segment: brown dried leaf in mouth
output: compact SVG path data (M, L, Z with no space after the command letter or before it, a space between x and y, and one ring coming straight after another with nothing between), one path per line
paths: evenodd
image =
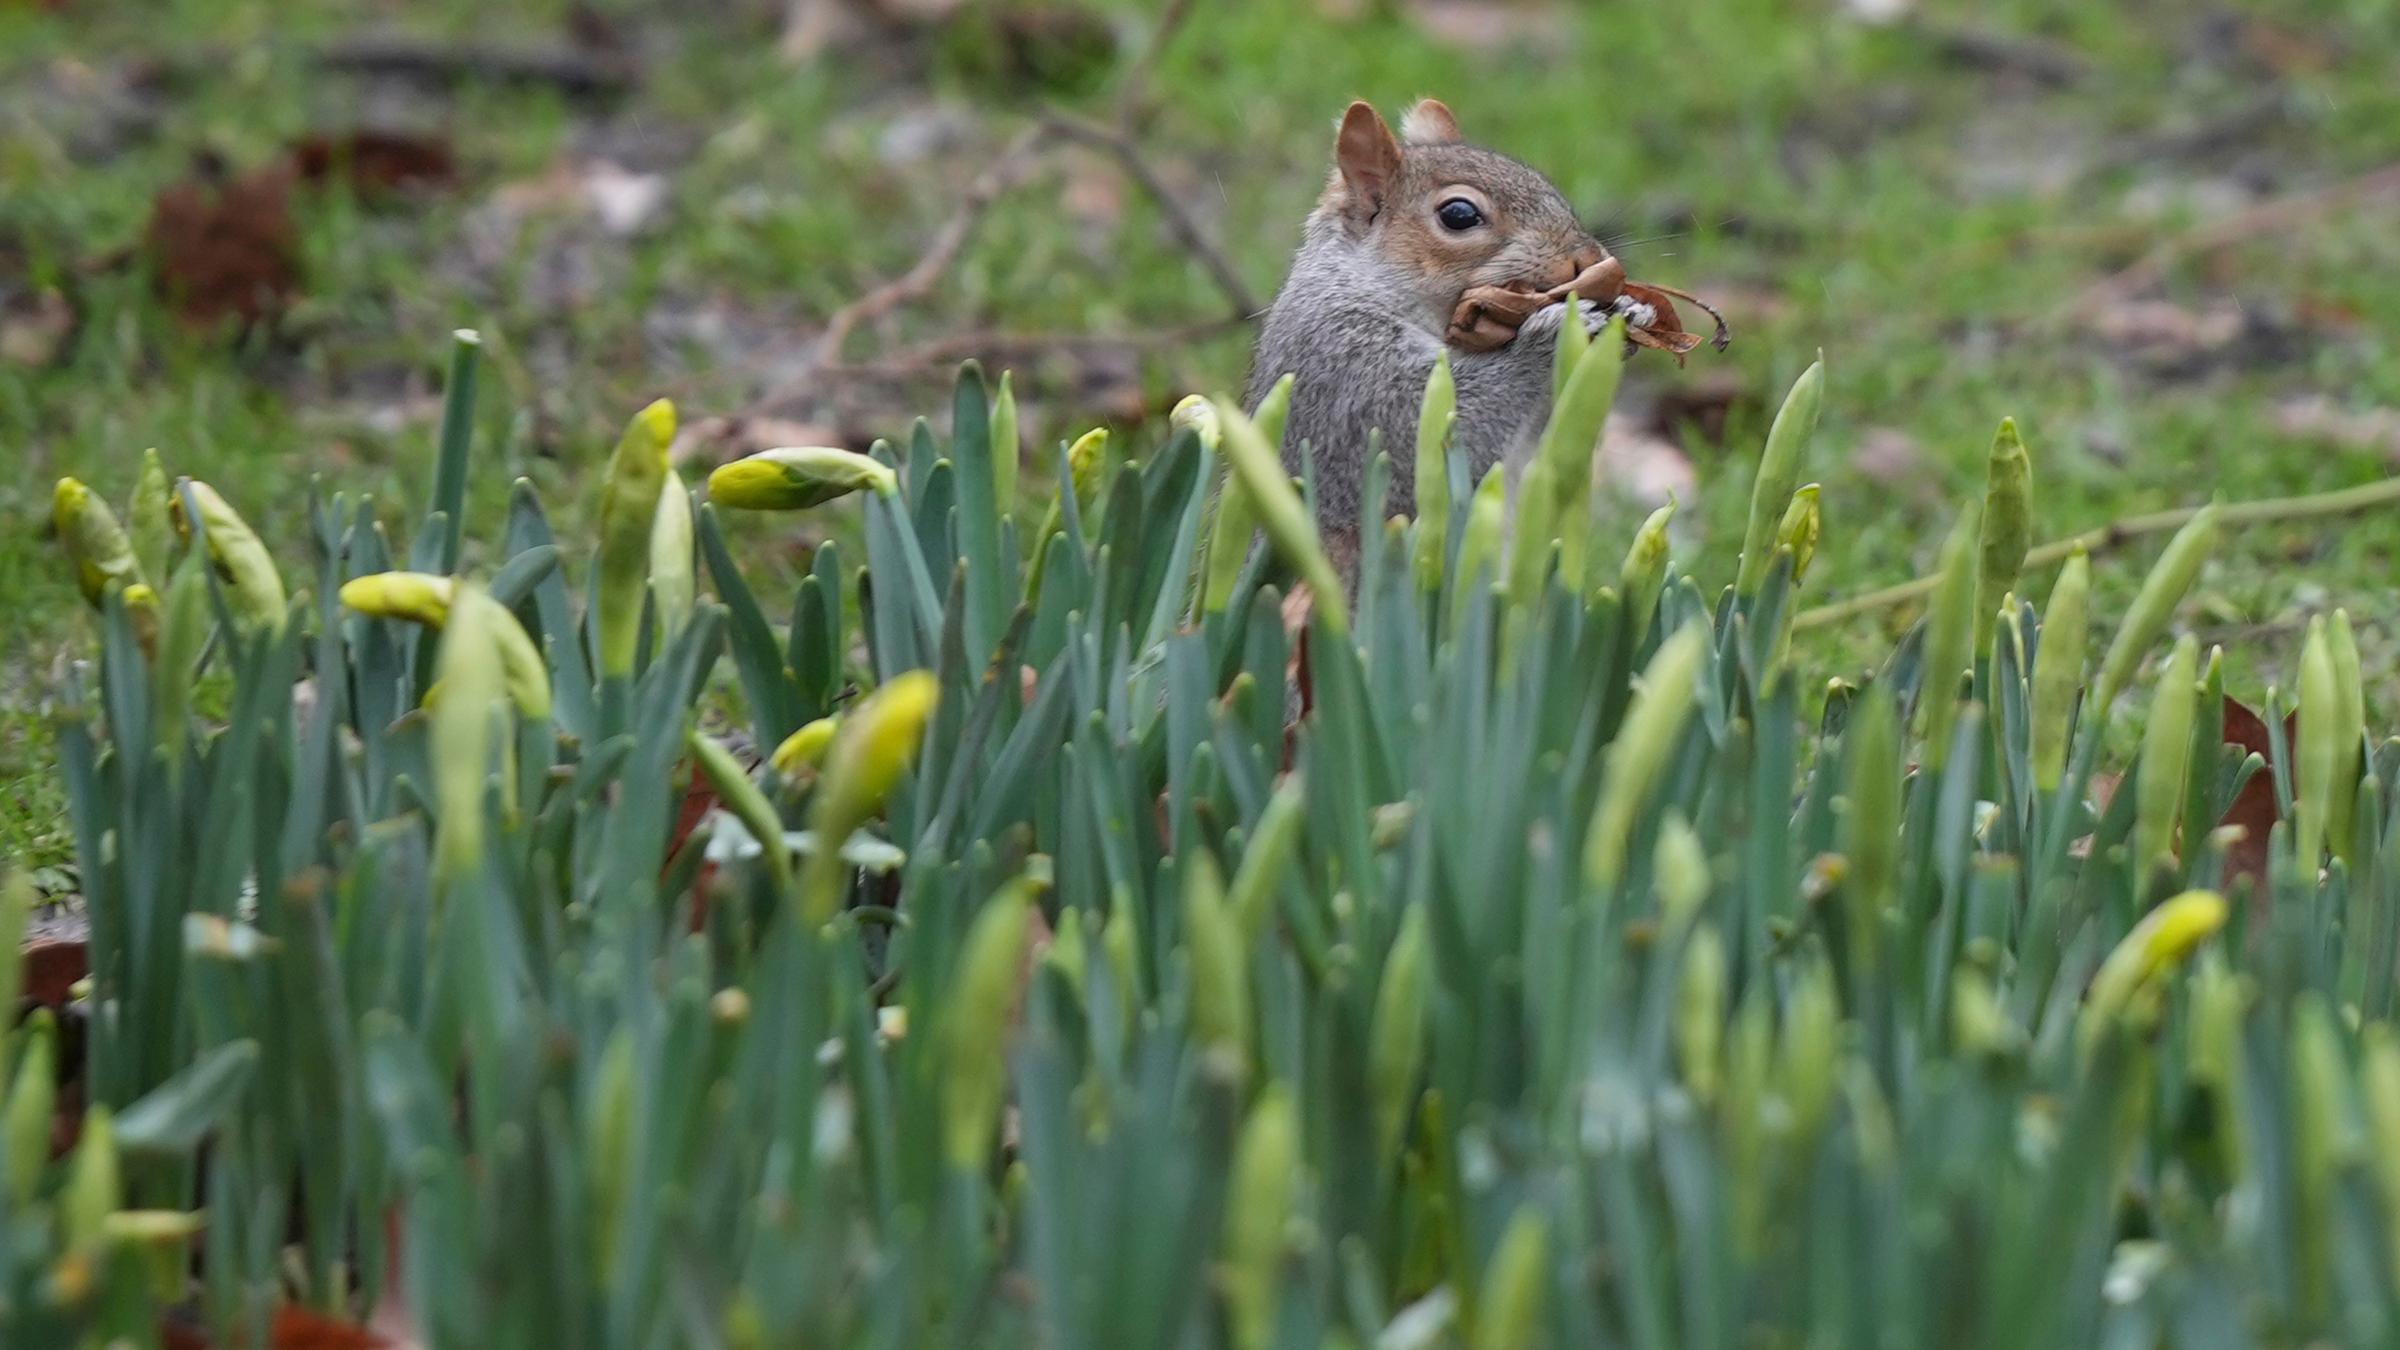
M1606 308L1626 296L1650 308L1653 317L1647 325L1628 325L1628 338L1638 345L1668 352L1681 364L1684 355L1700 346L1702 337L1686 329L1672 300L1681 299L1708 313L1714 322L1712 345L1721 352L1730 343L1730 331L1721 314L1708 304L1679 289L1627 280L1621 261L1612 256L1590 267L1565 284L1537 291L1520 284L1479 286L1466 290L1453 314L1446 340L1465 351L1491 351L1511 341L1531 314L1573 295Z

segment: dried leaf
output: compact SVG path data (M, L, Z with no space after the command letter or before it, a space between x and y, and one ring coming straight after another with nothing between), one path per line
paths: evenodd
M373 1329L341 1321L289 1303L277 1309L270 1325L268 1343L270 1350L403 1350L403 1344ZM217 1343L203 1327L195 1326L189 1317L170 1315L160 1325L161 1343L169 1350L211 1350Z
M309 136L293 144L292 155L299 179L318 185L338 181L363 196L386 195L404 191L443 187L456 183L459 172L455 153L447 140L429 136L355 129L347 133Z
M2258 754L2267 763L2247 782L2229 806L2219 825L2241 825L2245 836L2229 844L2226 871L2228 890L2243 877L2263 887L2266 872L2269 834L2279 815L2273 782L2271 745L2267 726L2253 710L2228 695L2223 702L2222 741ZM2297 744L2296 712L2285 718L2286 744Z
M280 312L301 290L299 239L289 206L294 167L288 160L282 160L228 180L205 170L157 193L141 246L152 265L156 284L185 321L204 327L234 316L248 324Z
M1653 312L1648 323L1628 328L1628 337L1638 345L1668 352L1679 360L1702 343L1701 337L1686 330L1673 302L1679 298L1708 312L1715 322L1713 345L1721 351L1730 343L1730 330L1717 310L1680 289L1627 280L1621 260L1609 256L1564 284L1538 291L1522 285L1479 286L1466 290L1453 314L1446 340L1466 351L1489 351L1508 343L1531 315L1572 295L1605 307L1626 296L1641 303Z
M87 943L82 940L36 940L25 945L21 952L23 967L22 997L30 1004L54 1007L64 1006L70 999L72 987L89 973ZM0 1014L13 1018L16 1009L0 1009Z

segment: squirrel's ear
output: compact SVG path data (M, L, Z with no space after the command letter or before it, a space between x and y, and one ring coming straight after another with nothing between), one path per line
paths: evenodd
M1428 98L1420 101L1402 118L1401 139L1413 145L1457 144L1465 140L1453 112L1439 100Z
M1401 167L1401 150L1390 129L1370 104L1362 101L1351 103L1341 122L1336 145L1336 168L1347 193L1347 210L1360 220L1369 219L1381 209L1391 184Z

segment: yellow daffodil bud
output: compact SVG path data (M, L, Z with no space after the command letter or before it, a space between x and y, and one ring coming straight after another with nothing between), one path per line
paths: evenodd
M1662 823L1654 853L1654 875L1659 898L1663 933L1676 934L1695 917L1710 893L1711 881L1704 843L1679 812L1671 810Z
M2321 616L2309 620L2299 667L2299 707L2294 838L2296 858L2306 878L2315 879L2325 842L2333 829L2332 817L2338 794L2335 784L2346 748L2337 744L2344 718L2338 706L2341 691L2325 623Z
M1098 934L1102 953L1114 985L1126 1027L1131 1027L1144 998L1139 950L1141 940L1138 918L1131 903L1121 901L1103 922Z
M2366 1030L2360 1079L2369 1139L2366 1153L2382 1198L2388 1250L2394 1265L2393 1275L2400 1276L2400 1046L2389 1023L2375 1023Z
M286 592L270 553L245 520L209 485L187 478L172 500L170 514L187 539L192 529L185 515L187 493L197 508L208 552L218 572L229 584L231 607L238 622L251 631L279 629L285 617Z
M1204 852L1192 855L1185 868L1182 885L1184 936L1190 969L1190 1007L1192 1042L1241 1066L1247 1066L1250 1042L1251 1002L1245 955L1238 928L1226 905L1221 881L1214 861Z
M1543 1217L1529 1206L1521 1208L1509 1224L1484 1273L1475 1311L1475 1334L1469 1343L1479 1350L1528 1350L1547 1341L1539 1331L1547 1281L1548 1227Z
M1283 781L1263 809L1227 892L1245 948L1256 944L1267 931L1277 893L1295 858L1306 812L1302 781L1297 773Z
M2031 766L2036 785L2044 792L2056 792L2062 782L2077 698L2083 687L2083 670L2088 652L2087 608L2090 584L2089 557L2079 548L2063 564L2041 619L2032 679L2030 711Z
M1601 790L1587 837L1584 856L1585 879L1596 891L1611 888L1621 879L1632 830L1641 812L1648 806L1690 714L1707 647L1706 634L1696 625L1686 627L1666 638L1645 669L1605 760Z
M664 477L653 520L649 546L649 570L653 609L662 641L679 631L692 615L696 596L693 507L690 494L679 475L670 470Z
M1235 1346L1251 1350L1270 1344L1277 1302L1276 1293L1299 1188L1300 1144L1297 1114L1288 1089L1276 1083L1261 1093L1241 1131L1229 1175L1223 1237L1223 1287Z
M126 586L121 593L121 599L137 641L144 653L156 658L161 619L161 606L159 596L150 586L137 582Z
M919 670L898 675L861 701L845 718L830 747L811 812L816 845L804 873L802 887L806 917L813 925L831 919L840 899L841 846L855 830L873 816L913 760L939 698L939 683L931 672Z
M1808 960L1793 985L1782 1028L1779 1093L1791 1110L1794 1136L1802 1149L1808 1148L1828 1119L1840 1077L1841 1037L1838 1000L1830 968L1821 954Z
M490 639L500 654L507 694L524 716L536 722L548 718L552 709L550 674L542 654L513 612L487 598Z
M1814 430L1822 403L1823 365L1821 356L1794 383L1772 424L1754 484L1736 582L1737 595L1754 595L1770 568L1774 551L1774 530L1796 486L1802 453Z
M673 403L662 399L651 403L632 418L612 454L603 486L598 525L595 602L599 663L602 678L631 676L638 649L652 533L677 423Z
M1620 568L1619 587L1631 642L1638 644L1646 637L1663 590L1669 551L1668 527L1677 507L1672 497L1666 504L1654 510L1638 530Z
M1386 1165L1395 1157L1413 1111L1423 1062L1430 981L1429 923L1423 903L1409 906L1385 962L1375 998L1370 1033L1367 1082L1379 1159Z
M1071 905L1062 905L1050 945L1043 951L1042 964L1056 971L1074 992L1079 1004L1083 998L1089 957L1082 918L1084 911Z
M1808 483L1796 490L1777 529L1776 540L1778 549L1790 549L1793 555L1792 582L1796 586L1804 576L1817 548L1821 531L1820 484Z
M1013 390L1013 372L1003 371L988 416L988 429L996 498L1002 517L1008 516L1013 508L1022 453L1017 404Z
M636 1105L634 1041L629 1027L621 1023L608 1038L594 1072L587 1128L588 1143L583 1156L592 1203L590 1250L596 1264L595 1274L604 1276L618 1249L632 1158Z
M2087 1053L2096 1044L2104 1027L2136 1006L2137 997L2147 992L2166 973L2186 960L2200 945L2222 928L2229 914L2226 900L2213 891L2188 890L2162 903L2139 920L2102 963L2087 992L2079 1033Z
M2213 503L2199 511L2171 540L2145 579L2105 655L2094 688L2093 709L2103 714L2124 687L2192 584L2214 546L2220 509Z
M439 816L436 840L436 872L454 882L482 864L485 832L485 791L492 772L493 708L509 691L506 663L497 633L499 619L512 617L477 586L463 583L457 590L435 668L443 695L433 710L430 736L434 797Z
M1503 582L1498 567L1501 542L1507 523L1507 500L1503 466L1495 464L1487 470L1470 500L1455 564L1454 587L1451 592L1449 622L1454 630L1464 622L1475 587L1490 587Z
M2136 814L2133 838L2137 878L2145 875L2152 861L2174 854L2177 822L2186 798L2186 785L2196 701L2197 639L2187 634L2178 641L2161 671L2143 739L2136 783Z
M57 481L53 499L53 522L62 549L75 571L79 588L88 602L98 605L110 587L128 585L142 580L141 571L130 539L107 504L78 480L67 476Z
M869 490L888 496L898 491L897 474L888 466L868 455L832 447L787 447L765 450L722 465L712 472L708 481L710 499L723 506L756 510L796 510L816 507L856 491Z
M1430 594L1439 590L1444 566L1450 513L1448 452L1456 420L1456 385L1445 346L1429 376L1421 403L1413 470L1414 494L1417 521L1412 560L1421 592Z
M1246 493L1229 473L1219 492L1210 531L1203 588L1203 613L1222 613L1228 606L1249 555L1256 528L1256 518ZM1222 446L1222 430L1212 405L1209 409L1209 424L1217 437L1217 444Z
M210 628L207 583L199 558L186 558L168 579L161 609L158 643L150 677L154 727L159 745L165 750L170 775L179 775L185 758L181 751L192 693L192 675Z
M1539 457L1525 468L1516 486L1514 519L1510 523L1507 560L1503 569L1502 593L1509 602L1510 623L1521 624L1526 611L1539 605L1539 597L1559 547L1559 527L1562 495L1554 462ZM1503 655L1515 649L1514 641L1503 641Z
M989 1156L1007 1083L1005 1045L1031 920L1034 884L1021 878L1002 887L983 906L965 936L940 1013L941 1109L945 1161L956 1170L979 1173Z
M2361 664L2353 628L2345 610L2335 609L2327 628L2328 652L2334 683L2333 773L2326 825L2328 842L2335 855L2354 866L2357 862L2355 815L2360 782L2359 755L2366 727Z
M1723 944L1712 925L1702 924L1694 933L1686 952L1677 993L1674 1035L1684 1083L1693 1100L1705 1107L1714 1101L1717 1092L1726 1008L1726 959Z
M1287 372L1273 384L1249 417L1264 441L1280 456L1295 384L1295 376Z
M127 521L133 549L143 576L162 586L167 578L173 529L170 518L172 487L156 448L145 449L134 492L128 504Z
M1876 682L1852 711L1843 737L1849 807L1845 843L1848 872L1840 888L1852 969L1868 970L1878 962L1884 910L1897 881L1903 766L1896 708L1886 683Z
M1974 546L1978 532L1979 506L1971 506L1960 518L1942 548L1937 588L1931 598L1917 711L1923 741L1922 756L1928 767L1937 770L1946 762L1959 705L1958 680L1973 662L1974 604L1976 578Z
M1220 401L1216 407L1223 432L1222 446L1233 467L1233 487L1243 493L1272 545L1311 588L1315 610L1336 638L1347 638L1349 621L1346 590L1328 558L1306 508L1282 468L1279 455L1255 423L1231 403Z
M26 1020L13 1086L0 1106L0 1181L14 1210L21 1213L34 1201L50 1152L50 1139L57 1084L54 1015L46 1008L37 1008Z
M343 606L370 617L405 620L438 629L446 625L458 583L450 576L419 572L393 571L360 576L343 584L337 595Z
M1981 527L1976 602L1977 624L1975 651L1988 651L2001 598L2015 588L2031 541L2030 462L2012 417L2002 419L1988 456L1986 489Z
M1098 503L1098 493L1107 462L1106 453L1110 437L1106 428L1096 426L1079 437L1069 446L1068 459L1071 486L1080 509L1089 510Z
M1584 300L1571 294L1566 300L1566 319L1560 325L1555 344L1552 376L1554 404L1563 394L1582 357L1593 343L1585 318Z
M106 1217L120 1207L123 1198L120 1162L111 1113L105 1106L94 1104L86 1112L58 1205L66 1246L73 1251L88 1253L104 1244Z
M1549 514L1551 534L1539 542L1545 547L1551 537L1558 542L1561 574L1571 586L1581 586L1590 527L1590 496L1594 454L1620 382L1625 358L1624 319L1612 319L1601 335L1576 354L1574 364L1561 385L1536 450L1537 461L1550 465L1546 478L1556 506ZM1580 329L1581 324L1572 322L1564 327Z
M1191 429L1205 448L1213 452L1221 445L1221 428L1212 405L1206 397L1194 393L1179 400L1170 413L1170 426L1177 430Z
M820 764L838 729L837 719L830 717L814 719L803 725L784 739L771 754L770 762L776 773L788 781L797 779Z

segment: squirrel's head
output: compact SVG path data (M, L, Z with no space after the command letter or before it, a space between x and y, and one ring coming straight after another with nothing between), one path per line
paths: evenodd
M1521 284L1536 290L1563 284L1610 255L1585 228L1556 186L1541 173L1507 156L1465 143L1450 108L1426 98L1404 116L1398 137L1367 102L1352 102L1339 125L1334 167L1318 211L1391 265L1414 291L1434 323L1445 322L1464 292L1475 286Z

